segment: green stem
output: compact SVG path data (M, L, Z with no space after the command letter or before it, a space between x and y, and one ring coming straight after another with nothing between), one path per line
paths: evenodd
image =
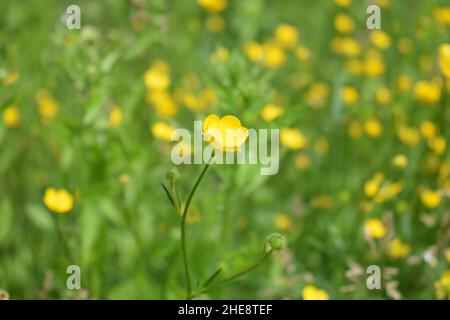
M203 288L197 293L193 293L187 298L192 299L215 288L220 286L226 283L234 280L256 269L271 255L272 251L273 250L270 250L263 255L261 259L252 265L245 269L232 275L225 278L219 282L208 286L204 288Z
M186 250L186 240L185 242L186 234L185 228L186 224L186 218L191 201L199 185L210 165L211 158L206 164L194 185L189 195L185 206L183 211L180 225L181 231L181 247L186 280L187 296L189 297L191 294L191 279L190 275L187 255Z
M63 251L69 264L75 263L74 262L74 261L69 248L66 238L62 229L61 223L55 213L52 213L54 220L56 229L60 242L61 242Z

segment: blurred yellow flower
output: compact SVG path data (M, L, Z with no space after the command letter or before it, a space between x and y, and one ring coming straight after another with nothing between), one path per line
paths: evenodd
M307 47L303 46L299 46L296 50L295 52L297 59L301 61L305 61L309 60L311 56L311 52L310 51Z
M414 94L417 100L424 103L429 105L433 105L437 103L440 99L441 95L441 89L440 85L436 82L430 81L420 81L418 82L417 82L414 88Z
M411 52L413 48L413 45L410 39L408 38L403 37L399 40L398 47L399 51L403 54L407 54Z
M400 90L404 92L408 91L410 89L411 85L411 79L406 75L400 75L398 79L397 80L397 85Z
M56 213L66 213L73 209L74 197L65 189L47 188L44 194L43 200L48 209Z
M281 106L270 103L269 103L262 108L261 113L261 117L266 121L271 121L281 116L284 112L283 108Z
M314 145L314 149L316 153L323 156L327 154L329 152L330 146L330 145L327 139L325 138L319 138Z
M440 191L434 191L430 189L425 189L420 193L420 197L422 202L426 207L431 209L435 208L439 206L441 202L441 196L439 192Z
M384 178L382 174L375 174L373 177L364 184L364 191L367 197L374 197L377 193Z
M225 27L225 19L221 16L216 14L212 14L207 16L206 23L207 28L210 32L217 33L223 31Z
M380 219L379 219L373 218L375 219L370 219L365 222L364 229L365 234L369 237L375 239L382 238L384 237L386 233L386 229L384 225Z
M332 40L331 44L331 48L334 53L343 55L347 57L355 57L359 55L361 51L361 48L357 40L351 37L337 37Z
M354 105L359 99L359 93L356 88L350 86L346 86L341 89L341 96L346 105Z
M306 147L307 143L307 139L306 138L300 130L296 128L281 128L280 135L280 142L281 144L286 146L291 149L297 150Z
M324 290L316 288L314 285L308 285L303 288L302 293L303 300L329 300L329 296L327 292Z
M219 61L224 61L228 60L229 56L229 51L227 48L223 47L218 47L211 55L211 61L214 63L221 62Z
M275 219L276 228L280 231L290 231L293 227L293 223L291 218L287 214L283 213L277 213Z
M398 129L397 134L401 142L407 145L415 145L419 143L420 141L420 135L419 131L415 128L411 127L403 126Z
M334 23L334 25L336 29L339 33L347 34L353 32L355 28L355 24L353 19L349 16L345 14L340 13L335 16Z
M433 122L428 120L425 120L420 123L420 131L423 137L427 139L430 139L435 138L438 132L438 128Z
M450 44L446 43L443 43L439 48L439 65L442 73L445 77L450 78Z
M360 123L356 121L351 121L348 126L348 133L352 139L356 140L360 138L362 134L362 127Z
M245 45L244 49L245 53L249 59L253 61L254 62L261 62L264 58L264 50L263 46L256 42L249 42Z
M3 80L3 85L5 86L9 86L15 83L20 78L20 74L18 70L16 69L14 70L8 74L6 76Z
M390 90L389 89L385 87L382 87L378 89L376 93L376 98L379 103L383 105L387 105L387 104L391 103L392 99Z
M405 155L401 154L397 154L393 159L393 163L396 167L400 168L404 168L406 167L408 163L408 159Z
M309 168L310 166L311 161L309 156L305 154L300 154L296 156L295 161L295 165L299 170L303 171Z
M38 105L38 109L39 113L44 120L49 120L53 119L57 116L58 112L58 104L52 95L49 91L44 89L41 89L37 92L36 97L36 101Z
M205 10L210 13L217 13L223 11L227 6L227 0L197 0L197 3Z
M406 243L405 243L398 237L396 237L388 242L388 256L393 259L400 259L405 257L409 255L411 251L411 246Z
M122 110L120 106L114 106L109 113L109 123L111 127L118 127L121 123L123 118L123 114Z
M158 139L164 141L171 141L172 133L174 132L175 128L163 122L155 122L151 127L151 131L154 136Z
M18 107L14 105L13 105L6 107L3 112L3 120L6 126L11 128L19 126L21 122L21 115L20 111Z
M379 30L372 30L370 33L370 38L373 44L378 48L383 50L389 48L391 44L391 40L388 34L383 31Z
M266 66L270 68L276 68L280 67L285 63L286 57L285 53L282 49L282 48L275 44L269 43L263 46L264 53L264 57L263 61Z
M172 117L178 112L178 107L174 99L168 91L149 91L146 96L147 102L152 103L155 108L157 112L160 116L168 118L168 117Z
M167 64L163 63L157 63L147 70L144 75L144 80L146 85L149 90L165 90L169 87L170 83L170 77L168 68Z
M442 24L449 26L450 26L450 7L440 7L442 8L437 8L433 11L433 15L436 21L437 21Z
M351 6L352 2L351 0L333 0L336 5L338 6L347 8Z
M374 138L380 136L382 132L383 128L381 124L378 120L374 119L369 119L364 122L364 129L367 135Z
M371 51L371 52L367 54L364 64L364 70L366 75L371 76L377 76L383 74L385 70L385 66L381 56L377 51Z
M441 155L445 153L447 146L447 142L444 136L437 136L428 140L428 146L437 154Z
M306 94L306 100L309 106L313 107L314 108L319 108L323 106L327 97L328 97L330 90L328 85L324 83L319 82L314 84L309 88L309 89Z
M439 279L435 282L434 286L437 299L449 299L450 301L450 269L445 271Z
M346 69L350 74L354 75L358 75L362 73L364 69L364 65L363 62L358 59L352 58L354 59L349 59L346 63Z
M275 37L278 43L282 46L287 48L291 48L295 46L297 42L298 36L298 31L294 26L287 24L282 24L278 25L275 31Z
M333 201L331 197L327 195L320 195L312 198L310 203L312 208L325 209L327 209L331 207L333 203Z
M236 117L232 115L227 115L221 118L214 114L212 114L205 118L203 125L203 133L207 141L213 145L216 150L227 151L235 151L240 149L240 148L245 142L248 137L248 129L242 126L240 120Z

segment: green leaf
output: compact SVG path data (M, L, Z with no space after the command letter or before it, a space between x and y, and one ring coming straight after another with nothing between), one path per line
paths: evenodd
M52 213L49 212L41 206L36 204L28 204L25 209L27 214L27 215L34 225L39 228L46 231L50 231L54 230L54 222L51 216Z
M215 271L205 282L202 286L202 287L206 287L210 284L218 277L221 272L222 272L223 268L220 267L220 268Z

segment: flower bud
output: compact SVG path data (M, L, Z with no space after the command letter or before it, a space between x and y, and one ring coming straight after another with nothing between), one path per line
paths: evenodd
M273 251L277 251L280 250L286 246L286 240L284 236L278 233L272 233L267 239L265 243L265 252Z
M166 177L166 178L169 182L171 186L172 186L176 185L179 179L180 175L179 170L176 168L173 169L167 172Z

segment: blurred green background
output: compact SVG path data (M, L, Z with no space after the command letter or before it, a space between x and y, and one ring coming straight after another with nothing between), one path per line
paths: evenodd
M258 260L267 236L276 231L286 236L288 246L256 270L228 287L200 298L300 299L309 297L304 288L311 285L331 299L427 299L450 297L450 214L450 161L447 144L450 134L450 81L445 75L445 57L439 56L439 48L450 41L450 7L447 1L380 0L382 30L373 32L366 27L368 1L323 1L205 0L197 1L129 0L70 1L42 0L17 1L1 0L0 29L0 230L0 288L13 299L84 298L119 299L184 299L184 277L180 249L179 217L174 212L161 187L167 172L174 168L169 155L174 143L166 140L172 128L193 128L193 120L202 120L209 114L235 114L247 128L281 128L280 172L273 176L260 176L258 165L213 165L196 193L188 215L187 244L194 284L202 282L220 266L228 275ZM57 214L43 201L47 188L64 188L74 200L68 213ZM184 200L202 166L184 165L180 170L179 189ZM69 291L66 287L66 267L71 264L80 265L82 290ZM81 7L81 30L66 29L64 12L72 3ZM382 270L382 290L369 290L366 285L366 267L377 264Z

